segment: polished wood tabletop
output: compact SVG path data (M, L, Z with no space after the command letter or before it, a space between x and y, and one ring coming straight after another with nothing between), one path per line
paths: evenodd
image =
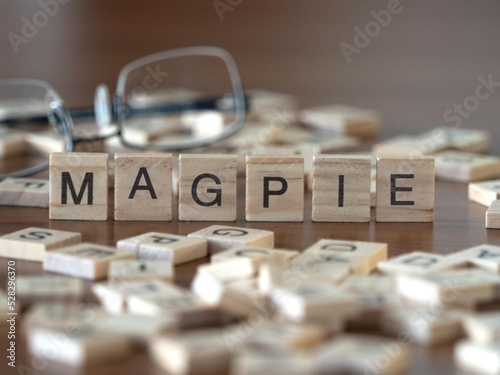
M38 78L50 82L71 108L92 105L95 86L105 82L113 91L120 68L128 62L154 52L183 46L214 45L226 48L235 58L246 88L264 88L296 95L302 107L333 103L342 103L379 110L383 118L381 139L400 134L418 134L436 126L451 125L490 130L492 142L492 154L500 155L500 92L493 84L488 98L481 99L473 110L466 111L451 123L445 114L474 95L481 78L500 82L500 25L497 21L500 3L486 0L481 5L463 0L435 2L402 0L388 21L362 43L356 34L374 20L374 14L391 6L391 1L355 2L344 0L334 2L286 0L252 1L131 1L61 1L57 3L42 0L1 2L0 8L0 78ZM311 223L311 194L307 193L305 199L305 221L301 223L270 223L248 222L244 220L244 179L239 182L238 221L227 224L275 231L275 247L301 250L321 238L387 242L390 256L414 250L446 254L482 243L500 244L500 231L485 229L485 207L467 201L467 184L436 181L435 223L376 223L373 209L371 223ZM32 226L81 232L85 241L115 246L117 240L150 231L186 234L213 224L209 222L180 222L175 218L170 222L121 222L112 220L112 208L107 222L93 222L48 220L48 209L0 207L0 235ZM451 344L432 348L415 347L411 374L461 373L454 369ZM162 374L149 360L146 352L139 352L128 360L116 364L80 371L91 374ZM23 339L19 334L17 364L35 372L4 372L5 358L0 358L2 374L71 374L79 371L34 362L26 353ZM176 279L182 285L188 286L197 266L207 258L176 267ZM43 272L39 262L16 261L17 275L38 274ZM0 350L6 353L7 333L5 326L0 326ZM1 283L6 277L7 259L0 259ZM47 20L36 12L47 12L41 3L53 4ZM348 44L357 51L346 57L342 49ZM217 7L217 3L227 4L225 13ZM40 25L28 30L26 21Z

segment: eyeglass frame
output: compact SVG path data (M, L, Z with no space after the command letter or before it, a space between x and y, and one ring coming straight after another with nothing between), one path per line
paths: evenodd
M135 149L147 149L167 151L177 151L204 146L221 141L241 130L244 125L245 115L247 106L242 84L236 64L232 56L223 48L208 46L197 46L168 50L149 55L133 61L124 66L118 75L117 86L112 103L109 102L109 91L105 85L99 85L96 91L94 99L94 111L89 110L77 111L88 115L93 113L98 127L102 130L109 129L112 125L112 121L116 121L117 128L115 132L88 138L77 138L73 133L73 113L65 107L64 102L51 85L44 81L36 79L10 79L0 80L0 84L29 84L44 88L49 95L50 99L48 103L49 107L48 120L58 133L62 134L65 138L65 152L73 152L75 143L80 142L102 140L118 135L122 144L127 147ZM183 56L209 56L218 57L223 60L228 70L234 97L234 106L236 113L234 121L219 134L199 140L190 141L180 146L169 146L149 144L146 146L129 143L123 136L123 124L126 106L124 104L126 80L130 72L143 66L159 61ZM0 181L8 177L22 177L41 172L49 167L48 161L32 167L0 176ZM167 113L179 109L179 103L162 107L162 112Z
M72 152L74 148L73 145L73 121L69 111L66 107L63 100L51 85L42 80L26 78L22 78L18 79L8 79L0 80L0 85L26 85L37 86L44 89L46 94L49 98L47 103L48 107L48 121L56 130L59 133L65 137L65 152ZM23 177L38 173L49 168L49 161L48 161L14 172L4 174L0 174L0 181L8 177Z
M167 151L174 151L203 146L218 142L232 135L241 129L244 124L246 107L246 103L242 85L238 70L235 62L231 55L224 49L216 47L186 47L182 48L169 50L146 56L127 64L120 72L114 97L112 107L112 117L117 120L118 130L122 144L129 148L152 149ZM207 137L202 140L188 142L187 146L179 147L173 146L169 147L151 144L147 148L129 143L122 135L123 119L123 115L127 112L124 110L123 102L127 77L131 71L140 67L171 58L190 56L208 56L218 57L223 60L227 67L235 99L234 103L236 112L236 117L231 125L218 135ZM178 104L171 104L173 110L178 109ZM168 107L163 106L162 113L168 112Z

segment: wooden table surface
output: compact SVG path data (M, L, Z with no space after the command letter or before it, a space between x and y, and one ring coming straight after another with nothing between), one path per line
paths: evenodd
M384 117L382 138L403 133L418 134L437 125L447 125L443 118L445 112L474 93L481 76L500 82L500 25L497 21L500 3L486 0L479 5L464 0L452 1L400 1L401 13L391 15L391 21L347 62L339 46L343 42L353 45L357 26L362 29L374 18L370 12L387 9L389 1L354 2L346 0L332 2L287 0L243 1L219 17L212 1L107 1L89 0L84 2L71 1L60 5L34 35L25 36L22 29L26 19L31 21L42 8L39 2L25 1L3 2L0 6L0 78L28 77L44 79L51 83L71 107L91 105L96 84L106 82L113 91L119 69L129 61L159 50L192 45L216 45L226 48L235 56L246 88L265 88L295 94L303 107L335 102L377 109ZM275 231L277 247L302 249L321 238L331 238L387 242L391 257L414 249L444 254L482 243L500 244L500 231L486 230L484 224L485 208L467 200L467 185L438 181L436 185L435 223L374 223L364 224L311 223L311 194L306 195L305 223L257 223L244 221L244 192L240 185L238 222L229 224ZM85 241L114 245L119 239L150 231L186 234L210 225L206 222L116 222L111 219L105 222L50 221L46 209L0 207L0 235L32 226L82 232ZM478 108L460 117L461 126L491 130L492 136L492 154L499 154L500 93L493 86L490 98L480 101ZM415 348L411 374L450 374L455 372L450 345L433 348ZM128 361L87 371L93 374L162 374L149 360L146 353L138 353ZM23 349L23 340L19 336L17 363L36 370L27 374L72 374L69 370L32 362ZM176 270L179 283L188 285L197 265L207 259L180 266ZM43 273L40 263L17 261L17 275ZM6 353L7 336L4 325L0 330L0 353ZM12 33L22 36L26 42L12 48ZM4 281L7 267L6 259L0 259L0 277ZM6 359L2 357L0 361L3 375Z

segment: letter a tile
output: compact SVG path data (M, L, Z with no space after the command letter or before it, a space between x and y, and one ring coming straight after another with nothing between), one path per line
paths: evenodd
M49 213L49 219L72 220L106 220L108 205L108 175L107 171L108 159L108 154L100 153L52 153L50 159L50 180Z
M140 153L130 154L124 153L115 155L115 205L114 216L115 220L161 221L170 221L172 217L172 158L170 154L148 154Z

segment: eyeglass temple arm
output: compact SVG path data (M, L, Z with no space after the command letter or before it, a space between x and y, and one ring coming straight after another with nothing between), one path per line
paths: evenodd
M43 171L49 168L49 162L47 162L37 165L21 170L18 171L5 174L0 174L0 181L4 180L6 178L16 178L29 176Z
M213 98L202 100L187 101L181 102L147 106L143 107L135 107L127 106L123 107L126 112L125 114L127 118L132 117L157 114L162 113L176 113L185 111L204 110L220 109L219 101L223 98L219 97L217 98ZM249 100L244 96L245 109L248 110L248 104Z
M128 112L126 117L131 117L161 113L175 113L190 110L204 110L217 109L218 107L217 103L221 98L212 99L184 102L173 103L144 107L126 107ZM74 121L95 119L95 112L93 108L75 108L69 110L71 116ZM33 123L42 122L47 122L47 116L30 116L32 117L20 118L14 118L0 119L0 123L10 125L14 125L18 123L27 122ZM244 97L245 108L248 112L251 102L247 96Z
M45 115L40 116L33 116L10 118L6 118L0 119L0 124L11 125L15 125L19 123L27 123L25 122L34 123L45 123L48 121L48 117ZM77 121L80 120L93 119L95 115L93 108L80 108L78 109L70 109L69 111L72 119Z

